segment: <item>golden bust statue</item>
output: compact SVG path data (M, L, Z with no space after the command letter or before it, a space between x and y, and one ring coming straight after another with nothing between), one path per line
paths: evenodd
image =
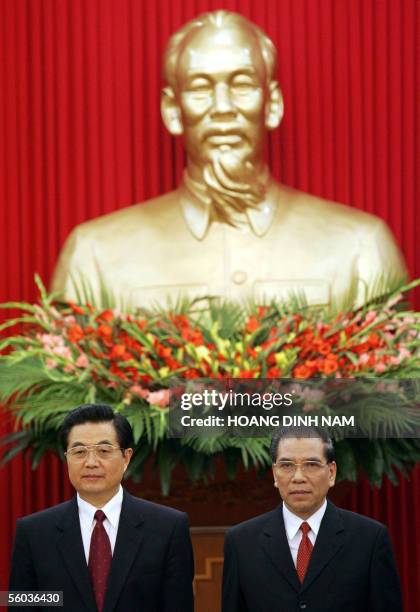
M145 306L184 294L191 297L210 295L235 299L254 298L259 301L304 291L309 304L340 303L351 290L358 291L359 301L363 301L366 288L382 277L389 284L407 276L403 259L387 225L375 216L292 189L275 182L264 160L264 148L267 131L277 128L283 116L283 99L275 75L276 51L272 41L256 26L238 14L225 11L204 14L189 22L171 37L164 58L164 75L167 84L162 91L161 109L164 123L172 135L183 135L187 156L187 164L180 188L156 198L81 224L71 233L61 254L53 278L52 288L68 299L75 299L74 280L86 279L99 299L101 282L126 303Z

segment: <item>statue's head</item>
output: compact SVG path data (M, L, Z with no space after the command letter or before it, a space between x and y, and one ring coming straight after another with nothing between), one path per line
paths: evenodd
M187 153L189 166L202 171L208 165L221 160L222 166L248 168L249 173L261 166L266 132L279 126L283 112L283 104L280 89L274 78L276 66L276 50L271 40L255 25L239 14L221 10L202 15L189 22L174 34L169 41L164 58L164 76L167 84L162 93L162 114L166 126L173 135L183 134Z

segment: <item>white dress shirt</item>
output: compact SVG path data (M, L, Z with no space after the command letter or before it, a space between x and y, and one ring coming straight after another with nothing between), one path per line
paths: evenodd
M303 535L300 527L303 522L307 522L311 528L307 535L314 546L318 534L321 523L327 507L327 502L325 499L323 505L312 515L308 519L304 520L293 513L288 508L283 501L283 508L282 506L285 529L293 561L296 567L299 546Z
M101 509L107 517L103 523L105 529L108 535L110 541L112 554L113 554L117 535L123 497L123 490L121 486L115 496L110 499ZM77 493L77 500L83 545L87 564L89 560L89 552L92 533L96 523L94 516L98 508L83 500Z

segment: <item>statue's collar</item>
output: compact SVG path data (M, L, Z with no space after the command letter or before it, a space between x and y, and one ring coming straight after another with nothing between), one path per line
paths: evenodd
M202 240L206 235L212 222L212 207L211 200L206 191L205 186L191 178L185 169L182 183L180 188L181 192L181 205L185 221L190 231L198 240ZM267 190L267 196L257 209L249 209L243 214L238 214L235 222L239 227L245 225L251 228L256 236L261 237L268 231L272 223L276 210L276 203L275 198L270 197L272 190L271 180Z

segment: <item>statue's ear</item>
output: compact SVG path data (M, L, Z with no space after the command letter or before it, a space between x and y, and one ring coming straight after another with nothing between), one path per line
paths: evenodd
M272 130L278 127L283 117L284 109L283 97L278 83L277 81L271 81L269 85L269 93L268 100L266 106L266 111L265 124L267 129Z
M161 114L166 127L171 134L175 136L183 134L183 128L180 114L180 110L176 100L174 90L169 86L162 89L161 96Z

